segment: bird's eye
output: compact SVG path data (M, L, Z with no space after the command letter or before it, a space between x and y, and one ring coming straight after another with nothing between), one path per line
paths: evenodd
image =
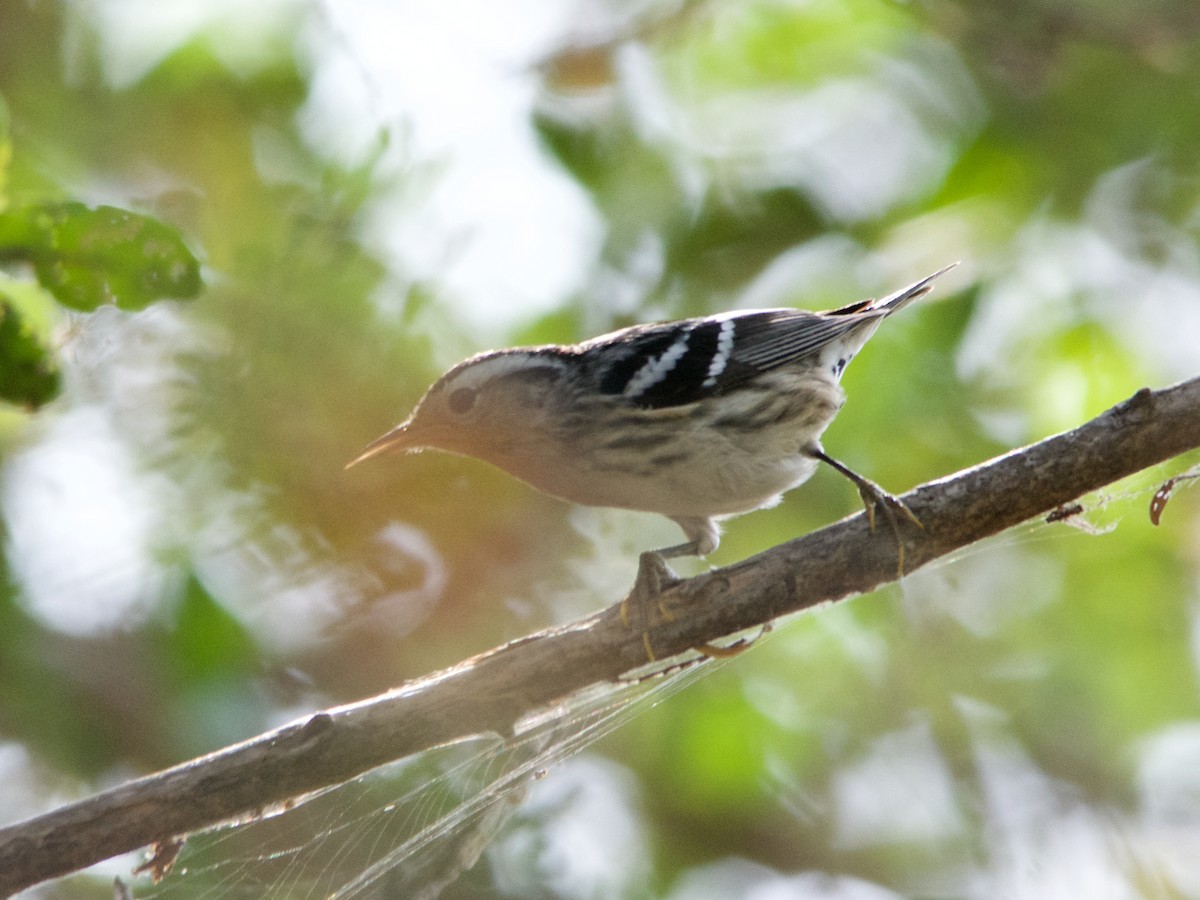
M450 393L447 402L449 408L453 413L462 414L468 412L475 404L477 396L477 390L470 388L459 388Z

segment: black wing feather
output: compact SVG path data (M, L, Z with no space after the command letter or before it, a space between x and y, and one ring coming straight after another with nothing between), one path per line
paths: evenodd
M732 358L759 371L767 371L817 353L827 345L867 322L883 315L862 315L833 317L805 311L784 309L747 314L736 319L737 337Z
M585 342L576 348L600 393L623 396L631 405L652 409L681 406L734 390L761 374L817 354L828 345L892 313L930 290L930 283L949 267L877 301L864 300L826 312L785 309L733 312L705 318L636 326Z
M582 344L580 350L592 365L599 392L610 395L624 394L633 406L655 409L686 405L732 390L760 374L818 352L822 347L873 317L846 316L833 319L806 311L783 309L729 314L715 317L638 326ZM722 329L733 328L732 345L721 349ZM727 354L718 372L714 372L714 361L721 352Z

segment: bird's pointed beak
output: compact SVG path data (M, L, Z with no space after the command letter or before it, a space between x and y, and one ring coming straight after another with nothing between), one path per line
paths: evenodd
M370 458L392 453L398 453L418 448L411 427L411 419L408 419L369 444L355 457L345 465L346 470Z

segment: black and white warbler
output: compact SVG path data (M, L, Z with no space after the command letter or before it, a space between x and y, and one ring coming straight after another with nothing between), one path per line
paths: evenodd
M880 300L866 300L825 312L782 309L732 311L711 316L629 327L576 344L506 349L478 354L451 368L427 392L407 419L366 447L349 465L386 453L435 449L482 459L552 495L580 504L657 512L677 522L687 542L643 555L642 568L671 557L709 554L719 546L718 520L773 505L812 474L823 461L856 483L874 527L875 508L882 510L898 534L896 512L917 520L897 498L824 453L819 439L846 400L839 382L845 368L886 317L927 293L946 268Z

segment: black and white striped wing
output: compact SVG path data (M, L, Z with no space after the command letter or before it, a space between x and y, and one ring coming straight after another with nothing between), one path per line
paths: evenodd
M828 312L781 309L731 312L710 317L634 327L588 341L578 347L586 367L592 371L596 389L605 394L623 396L630 404L645 408L667 408L696 402L734 389L761 374L814 355L857 330L868 327L927 293L933 280L954 266L949 266L881 299L860 301ZM835 379L869 335L869 331L848 342L843 355L831 362Z
M782 309L729 313L707 318L636 327L587 342L580 349L593 365L598 389L602 394L621 395L632 404L643 408L663 408L688 404L732 390L763 373L813 355L832 342L885 313L833 316L798 310Z

